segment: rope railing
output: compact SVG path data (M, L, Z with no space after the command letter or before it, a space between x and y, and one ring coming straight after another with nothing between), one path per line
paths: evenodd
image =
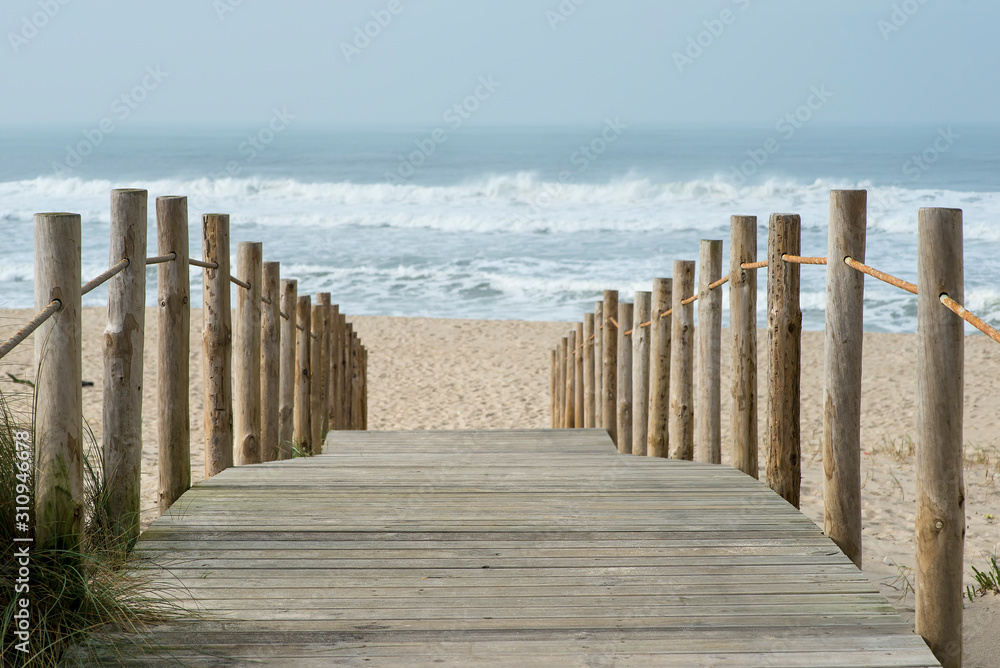
M939 298L941 303L961 318L972 325L995 341L1000 343L1000 331L993 327L971 312L944 292Z
M62 308L62 302L56 298L44 309L40 312L30 321L26 324L13 336L0 344L0 360L22 342L47 320Z
M848 266L856 270L915 295L918 294L917 286L904 280L883 272L857 261L850 257L846 257L844 261Z
M218 269L219 267L218 262L207 262L191 258L188 259L189 265L207 269Z
M81 296L85 295L98 287L122 271L129 266L130 262L129 258L124 258L107 270L82 286L81 291Z
M176 252L172 252L166 255L149 257L146 260L146 265L154 265L161 264L172 261L176 260L177 256Z

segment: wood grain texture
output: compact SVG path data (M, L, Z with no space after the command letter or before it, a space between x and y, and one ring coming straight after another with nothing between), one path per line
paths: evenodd
M848 256L863 263L865 259L867 215L867 192L863 190L831 191L825 314L823 454L824 480L824 530L858 567L862 568L861 445L861 418L864 276L842 262Z
M297 329L296 362L295 414L294 425L294 441L302 453L312 452L311 380L312 369L311 356L312 351L311 338L312 326L311 321L312 305L310 295L299 295L297 305L297 326L302 329Z
M156 199L157 229L157 255L175 254L175 260L157 265L157 317L158 325L157 378L158 487L158 505L162 514L191 486L190 413L190 293L188 201L186 197L161 197Z
M556 421L556 428L565 428L566 414L566 386L567 362L568 336L564 336L560 341L557 348L557 367L556 392L557 390L556 405L557 412Z
M322 307L322 328L323 334L320 343L319 375L316 380L318 384L320 404L320 429L321 439L330 428L330 413L329 409L330 395L329 387L330 381L330 348L331 336L330 331L332 324L332 307L331 294L327 292L318 292L317 301Z
M612 321L618 314L618 292L613 290L604 290L603 295L602 320L602 411L602 427L607 430L613 442L617 445L617 364L618 350L617 345L618 335L617 328Z
M801 400L801 313L799 297L800 289L800 265L782 260L784 254L800 255L801 218L794 214L771 214L769 225L768 252L768 316L767 337L768 359L766 435L767 451L767 484L792 505L799 508L801 477L800 404Z
M701 240L698 271L698 325L696 333L697 343L697 393L694 404L695 414L694 432L695 436L695 460L721 465L721 350L722 296L721 289L710 290L708 286L722 278L723 246L722 240Z
M330 336L329 353L329 363L327 367L328 379L328 412L330 429L337 430L341 428L342 413L340 409L342 390L340 386L340 361L339 348L341 344L340 309L339 305L334 304L331 308L329 332Z
M114 534L124 536L129 545L139 536L142 433L142 388L145 331L147 229L148 192L144 190L122 189L111 192L111 223L109 266L113 266L123 259L129 259L128 266L107 282L108 296L108 318L104 333L103 347L104 357L102 420L102 441L104 477L108 487L107 510Z
M677 459L692 460L694 452L693 377L694 345L694 329L693 304L684 305L681 301L695 294L695 261L674 261L672 301L670 386L669 393L669 421L668 426L670 450L670 456Z
M966 526L963 458L964 322L940 303L939 297L945 293L960 303L964 303L963 216L961 209L923 209L919 212L918 281L918 368L916 555L916 630L926 641L942 664L948 668L961 667L963 606L962 595L964 541Z
M297 279L282 279L280 309L289 317L281 321L281 334L280 385L279 392L280 398L279 421L279 460L290 459L295 431L295 402L298 372L296 355L298 335L297 324Z
M595 398L594 411L595 427L603 427L603 301L596 301L594 312L594 386Z
M574 360L575 364L574 377L574 428L584 428L585 424L584 407L585 388L584 367L585 341L584 343L583 322L575 323L575 336L576 342L574 352Z
M230 222L228 214L204 214L203 219L203 260L218 266L203 270L203 363L204 397L205 477L211 477L233 465L232 327L230 284Z
M759 482L731 469L689 462L618 455L604 429L494 432L331 432L323 456L233 469L195 486L141 537L138 551L164 570L152 574L169 595L202 614L153 628L149 640L162 654L131 659L136 664L236 665L542 666L932 666L937 665L925 645L820 529Z
M271 303L261 303L261 350L260 354L261 436L261 462L279 460L280 450L281 323L279 312L281 298L280 283L280 262L265 262L262 266L262 297Z
M576 357L577 350L575 330L570 330L567 335L565 383L563 399L564 403L563 423L563 427L569 429L575 428L575 396L576 374Z
M323 344L325 337L326 308L319 300L319 294L312 306L311 317L312 334L310 339L312 348L310 356L311 368L311 397L311 439L314 454L318 454L317 450L322 444L322 438L324 434L322 416L324 404L324 365Z
M647 291L636 291L634 299L633 321L631 327L633 331L632 340L632 454L642 456L647 455L648 427L649 385L650 331L650 325L642 326L650 321L651 303L651 293Z
M236 286L236 317L233 341L234 447L237 465L257 464L261 462L261 314L262 244L258 242L239 242L237 248L237 277L250 285L249 289Z
M758 452L757 386L757 270L742 268L742 264L757 262L757 216L731 216L730 274L729 288L730 304L730 331L732 337L730 403L731 460L733 467L755 478L759 477Z
M617 446L620 453L627 454L632 454L632 400L632 334L625 334L631 331L634 314L634 305L630 303L619 303L618 309L617 346L618 351L617 364Z
M584 356L583 362L584 394L584 428L595 428L597 423L595 406L597 394L595 390L595 360L594 313L584 313L584 322L583 350Z
M669 456L669 394L671 351L671 331L672 323L670 317L661 317L672 307L673 280L669 278L656 278L653 282L651 302L650 361L649 412L647 456L665 458Z

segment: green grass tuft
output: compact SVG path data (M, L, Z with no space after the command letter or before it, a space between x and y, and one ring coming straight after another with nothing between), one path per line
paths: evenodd
M983 596L989 593L1000 594L1000 565L998 565L997 554L985 555L988 563L985 571L980 571L976 567L972 567L974 577L979 587L966 586L966 594L971 602L976 596Z

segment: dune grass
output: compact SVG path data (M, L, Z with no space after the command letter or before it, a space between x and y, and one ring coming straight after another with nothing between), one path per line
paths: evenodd
M1000 565L998 565L998 557L995 553L991 555L986 555L987 563L985 570L981 571L973 566L972 568L974 577L978 586L977 588L970 585L966 587L966 594L971 602L976 596L984 596L990 593L995 594L1000 594Z

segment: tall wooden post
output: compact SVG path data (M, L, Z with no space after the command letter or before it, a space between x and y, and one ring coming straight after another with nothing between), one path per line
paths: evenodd
M255 242L240 242L237 248L238 277L250 285L249 290L239 287L237 291L236 324L234 335L234 434L237 465L258 464L261 460L261 390L260 386L261 362L261 292L262 270L262 244Z
M311 322L311 297L307 295L298 296L297 307L297 328L298 326L296 353L297 379L296 383L295 400L294 439L302 455L311 455L313 446L312 435L311 400L311 375L312 371L311 356L312 349L311 340L312 327Z
M337 323L339 346L336 352L339 361L338 376L337 382L339 398L338 409L339 429L350 430L348 418L348 408L349 386L347 377L348 373L348 365L346 353L346 348L350 339L347 327L346 315L342 310L339 314Z
M861 262L865 261L867 194L865 190L831 191L828 246L825 341L823 462L824 472L824 531L861 570L862 564L861 454L861 413L864 275L843 263L848 256Z
M721 240L702 240L700 244L698 279L698 327L696 332L698 343L697 367L698 389L695 405L695 460L721 465L721 351L722 295L719 289L708 289L711 284L721 279L723 244Z
M344 331L345 341L343 353L344 357L345 383L344 414L345 420L345 429L350 430L354 430L353 402L353 398L355 390L355 386L353 374L352 351L353 340L354 336L352 323L346 321Z
M124 537L129 546L138 538L140 517L140 493L142 430L142 397L145 326L145 263L147 247L147 190L124 189L111 191L111 212L110 267L127 258L129 263L126 268L108 281L108 316L104 336L103 412L102 433L104 476L108 492L107 508L114 535Z
M625 334L631 330L631 326L634 316L634 305L629 303L619 303L618 308L617 348L618 352L616 374L617 372L617 444L619 453L632 454L632 423L633 419L632 410L632 334Z
M262 296L269 304L262 301L261 308L261 353L260 357L261 377L261 461L268 462L278 460L280 452L280 402L281 332L281 319L279 311L281 297L280 284L280 262L265 262L262 268Z
M576 351L576 334L575 330L570 330L567 338L566 361L566 379L564 399L565 404L564 415L564 428L570 429L575 428L575 393L576 371L575 355Z
M594 415L594 426L599 428L604 426L603 417L603 330L603 301L595 301L594 320L594 390L595 394Z
M322 439L324 435L322 431L323 385L323 350L325 311L324 306L318 302L318 294L316 303L311 306L311 351L310 355L311 369L310 377L311 381L311 432L312 454L320 454L322 447Z
M782 260L785 254L800 255L800 216L792 214L772 214L770 218L768 246L768 366L767 426L766 439L768 451L767 464L767 485L797 508L799 504L801 476L800 411L801 321L799 277L800 265Z
M352 405L351 409L352 417L352 429L357 430L363 429L363 413L362 404L363 388L361 374L361 344L357 333L354 331L352 339L352 357L351 361L352 377Z
M965 495L963 466L964 322L940 303L940 296L946 294L959 303L964 303L963 214L959 209L923 208L919 212L918 287L918 367L916 558L916 632L922 636L945 668L960 668L962 655L962 592L965 524Z
M332 305L328 330L330 342L328 349L329 362L326 368L328 377L327 388L327 403L330 429L337 430L341 428L339 405L340 404L339 369L340 364L338 351L340 346L341 332L339 325L340 312L339 305Z
M566 414L565 398L566 394L566 377L567 367L566 363L568 344L568 337L562 337L557 348L557 368L556 389L557 393L556 402L557 413L556 420L556 428L560 429L565 428Z
M186 197L161 197L156 199L158 255L174 254L174 260L157 265L158 358L157 401L158 457L158 501L160 513L164 513L191 485L190 422L190 296L188 202Z
M361 410L362 416L360 429L364 430L368 430L368 349L362 344L360 348L361 354L361 364L360 368L361 376Z
M282 279L280 310L289 317L281 321L280 346L280 385L279 394L280 398L279 421L279 458L283 460L290 458L292 445L295 437L295 402L298 374L296 355L296 345L298 337L297 322L297 280Z
M585 393L584 382L584 356L585 344L583 334L583 322L575 323L575 337L574 360L575 364L574 379L574 427L579 429L584 427L585 416L584 415L584 397Z
M617 425L617 362L618 354L617 341L618 329L612 321L618 314L618 292L614 290L606 290L603 294L602 373L603 386L602 391L602 425L609 433L613 442L618 446Z
M327 432L330 428L330 415L329 408L330 394L329 389L330 349L332 314L331 294L327 292L318 292L316 301L322 306L322 339L320 343L319 375L316 381L319 385L320 393L320 422L321 444Z
M556 429L556 382L558 369L557 366L557 348L550 351L550 428Z
M757 269L742 269L742 264L757 262L757 218L753 216L731 216L730 276L729 286L730 304L730 328L732 337L731 360L731 408L730 413L732 446L731 455L733 467L753 477L758 478L757 368Z
M671 359L671 335L672 321L670 317L662 317L672 306L673 280L668 278L655 278L653 284L651 307L650 353L649 419L647 443L647 456L669 457L669 441L668 432L670 367Z
M694 447L693 384L694 337L693 304L681 304L684 299L693 296L695 285L695 263L691 261L674 261L673 277L670 387L669 392L670 402L669 423L668 427L671 456L677 459L692 460Z
M228 214L204 214L203 219L203 260L216 266L203 271L203 364L204 398L205 470L206 477L211 477L233 465L233 426L232 367L232 322L230 288L230 247L229 234L230 222Z
M44 213L34 215L34 283L36 311L41 311L57 298L61 309L37 329L34 335L34 363L36 368L34 433L36 458L35 501L35 547L74 551L79 548L84 510L82 427L81 217L77 214L61 213Z
M596 424L595 405L596 400L595 385L594 342L594 313L584 313L583 357L584 423L584 428L594 428Z
M632 324L632 383L633 389L632 412L632 454L644 457L647 453L649 408L650 334L652 323L643 327L644 323L650 322L651 312L651 293L646 291L637 291L635 295L634 316Z

